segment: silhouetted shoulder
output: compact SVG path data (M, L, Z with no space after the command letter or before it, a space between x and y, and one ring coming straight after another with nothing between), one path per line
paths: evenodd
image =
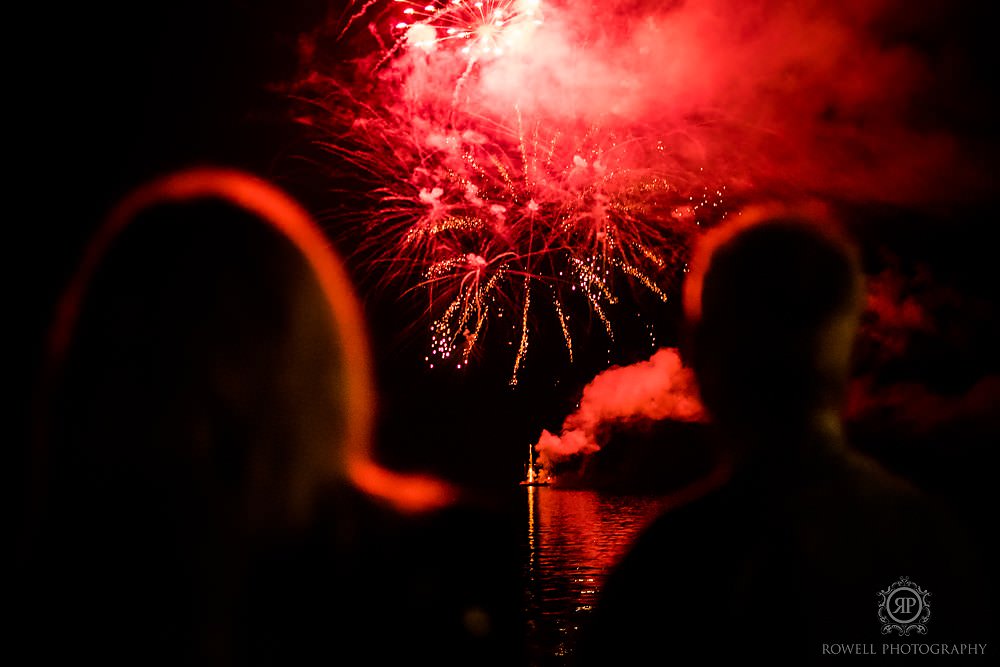
M583 634L577 654L579 665L641 664L651 655L664 655L673 658L698 656L706 642L716 656L726 646L712 640L729 614L725 591L734 585L734 572L729 562L745 542L742 528L755 523L755 510L744 504L731 487L724 488L671 509L661 515L642 532L628 552L607 577L593 616ZM742 511L742 521L732 514L737 507Z
M919 490L861 455L839 452L794 469L795 478L745 472L725 486L701 498L667 511L648 527L609 576L591 624L579 648L580 665L640 662L646 655L718 659L757 654L810 662L824 642L878 641L881 629L875 606L878 592L905 575L955 605L937 625L938 637L953 636L964 627L974 627L983 606L975 594L976 559L956 521ZM720 631L729 639L720 643Z

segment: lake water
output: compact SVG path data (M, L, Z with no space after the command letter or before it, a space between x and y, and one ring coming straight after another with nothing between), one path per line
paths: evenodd
M526 487L527 519L527 549L526 554L528 645L532 664L541 667L569 665L581 629L597 602L602 584L609 570L625 552L638 533L659 511L662 502L656 497L606 494L592 491L562 490L550 487Z

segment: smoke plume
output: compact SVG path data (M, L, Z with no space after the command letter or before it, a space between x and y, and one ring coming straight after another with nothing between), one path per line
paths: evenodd
M541 464L547 468L576 456L594 453L601 448L600 433L602 427L611 422L671 420L691 422L703 420L704 412L699 400L691 371L684 367L676 348L663 348L645 361L623 367L613 367L597 375L584 389L576 411L566 418L558 436L544 429L536 446Z

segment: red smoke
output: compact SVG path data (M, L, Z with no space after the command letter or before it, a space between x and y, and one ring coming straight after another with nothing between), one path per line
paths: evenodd
M678 421L699 421L704 419L704 411L698 398L694 378L690 370L684 367L675 348L664 348L655 353L650 359L625 367L613 367L597 375L584 389L577 410L566 418L558 436L544 429L535 448L540 453L539 460L546 468L575 456L593 453L600 449L599 432L601 427L611 422L672 419Z
M884 386L873 386L871 378L860 378L852 387L849 409L851 418L858 421L876 421L889 427L895 431L911 438L932 435L949 427L973 427L975 431L994 438L1000 431L1000 375L985 375L962 393L948 394L934 391L926 384L915 382L901 383Z
M996 328L996 308L983 297L961 291L945 282L926 265L921 264L910 270L891 265L868 280L868 301L856 352L857 374L852 383L847 409L848 419L853 422L891 426L893 430L910 438L929 437L945 428L966 427L972 432L995 434L1000 432L1000 378L994 362L981 352L993 348ZM913 368L921 370L914 376Z
M851 0L835 3L813 0L791 3L780 0L672 2L648 0L612 0L594 5L561 0L542 0L537 4L544 19L519 46L496 58L483 58L468 70L469 57L445 42L430 54L402 45L388 61L389 78L403 83L401 94L421 104L455 106L512 127L515 106L524 119L542 119L562 132L597 125L610 129L642 127L676 158L738 186L753 190L806 192L854 200L914 204L952 200L984 187L954 135L951 82L960 63L946 35L935 33L934 15L945 9L889 0ZM356 39L372 30L388 50L402 4L375 1L351 29ZM360 64L361 76L374 80L380 77L368 60ZM342 28L338 25L326 28L337 35ZM456 79L466 77L456 95Z

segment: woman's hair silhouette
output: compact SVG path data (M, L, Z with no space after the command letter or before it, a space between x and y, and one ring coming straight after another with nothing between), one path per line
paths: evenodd
M249 600L262 589L280 590L277 562L291 563L318 512L335 488L357 487L401 510L416 511L445 506L452 497L448 486L436 480L395 474L374 463L370 445L374 413L372 375L362 312L341 262L307 213L275 186L239 171L195 168L165 177L135 191L118 206L92 242L60 308L54 329L39 438L38 579L51 602L40 605L40 620L64 631L75 655L98 655L109 661L222 664L247 660L247 647L268 643L264 635L281 624L277 598L265 621L247 619L269 603Z

